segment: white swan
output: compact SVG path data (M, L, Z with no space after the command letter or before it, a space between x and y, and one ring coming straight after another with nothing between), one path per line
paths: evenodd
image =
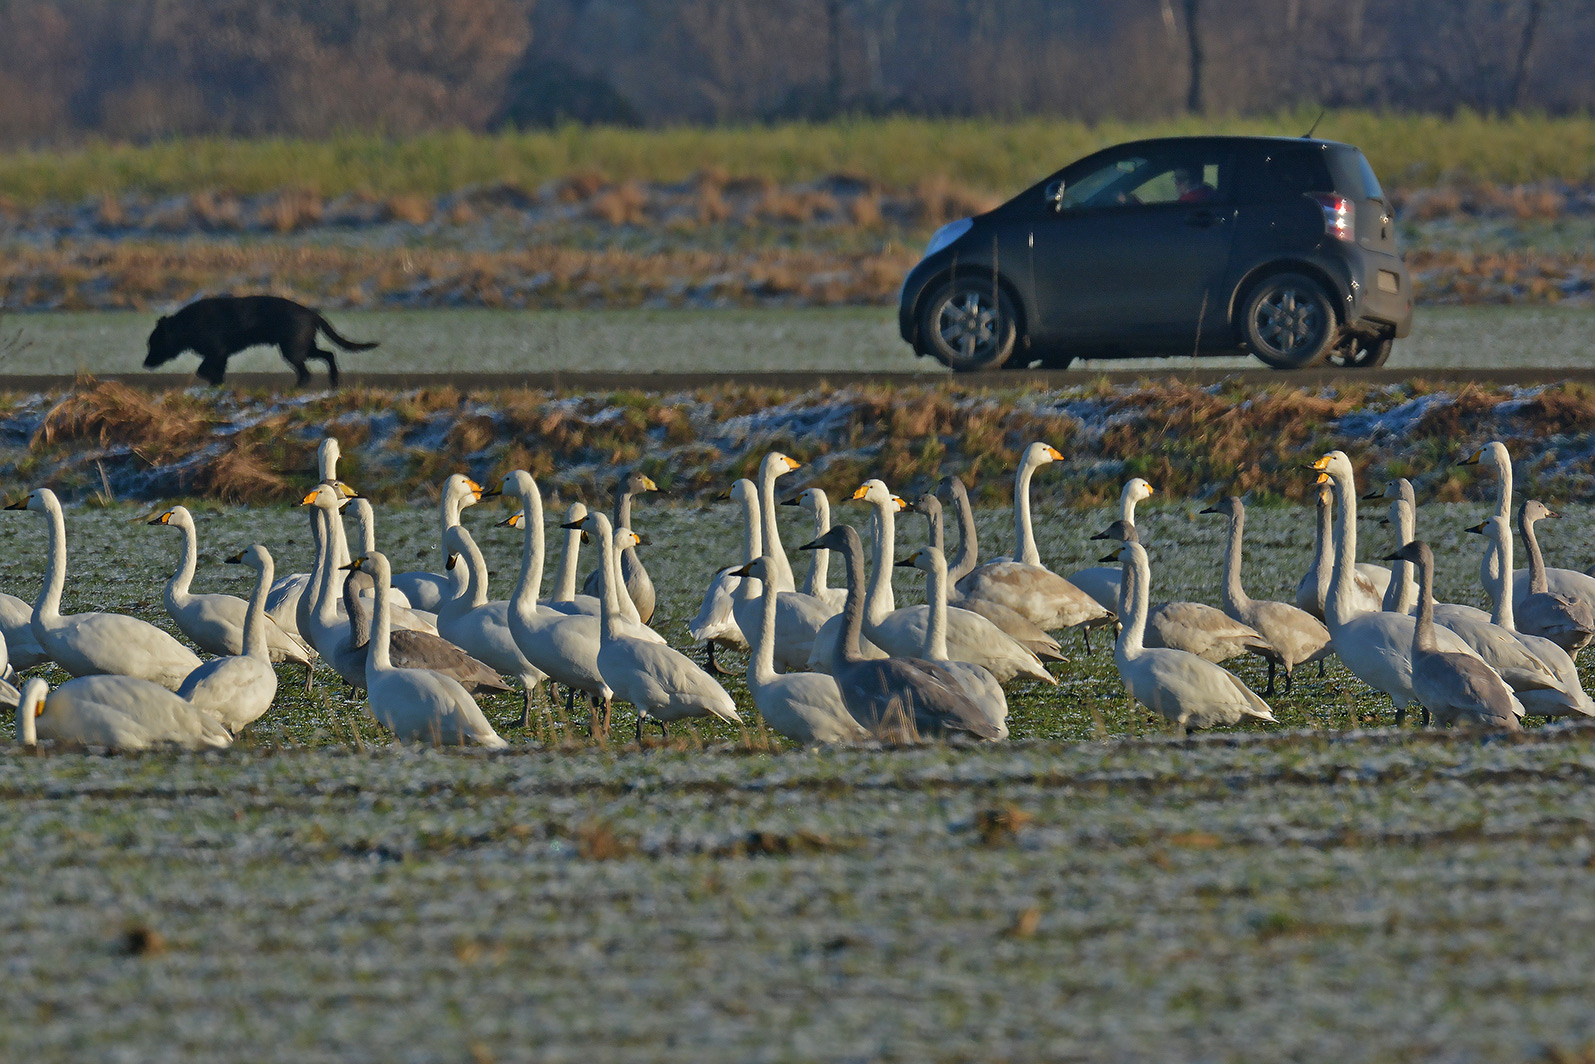
M819 598L834 610L839 612L845 602L846 592L844 588L833 588L829 586L829 550L816 550L811 553L810 565L802 590L806 594ZM804 506L809 510L814 522L814 538L819 538L829 530L831 522L829 500L823 489L812 487L781 503L788 506Z
M949 613L946 595L948 582L945 557L939 548L933 545L922 549L895 564L920 570L926 573L927 595L930 617L921 654L925 660L940 663L948 670L964 692L982 711L996 732L996 738L1003 739L1009 736L1007 721L1009 711L1005 693L996 677L986 667L970 662L953 660L949 655L946 633Z
M341 589L348 570L335 567L331 562L338 554L347 552L343 525L339 513L349 495L323 483L305 496L301 505L310 508L313 539L318 547L309 598L301 600L299 623L300 634L323 656L341 640L348 639L348 618L341 599ZM395 595L389 594L388 601L393 607L391 618L394 627L437 634L435 618L424 611L409 609L396 604Z
M796 592L795 578L779 534L775 483L778 478L800 468L803 464L780 452L773 451L766 454L760 464L758 485L761 514L762 550L773 576L763 582L766 587L773 586L776 591Z
M226 559L231 564L246 564L258 573L255 587L247 604L241 634L241 653L207 661L189 674L177 691L178 696L213 716L235 735L264 714L273 703L279 685L266 635L270 622L265 613L265 601L274 577L273 561L267 549L258 544Z
M942 737L954 733L964 733L992 740L998 736L982 709L971 700L944 665L917 657L865 658L860 645L864 613L863 547L855 530L846 524L833 526L825 535L799 548L835 550L842 555L848 594L832 646L833 676L850 715L875 736L900 741Z
M360 543L359 556L365 556L376 552L375 519L374 509L369 499L355 494L345 503L342 512L354 514ZM391 587L389 593L389 600L397 606L407 609L412 609L412 605L405 593L399 587Z
M891 580L894 563L895 513L906 504L878 480L869 480L854 495L874 507L875 534L872 575L864 629L870 641L891 657L917 658L922 655L931 618L928 604L894 609ZM947 644L952 659L982 665L1004 684L1020 675L1054 685L1056 681L1034 653L980 614L965 609L948 610ZM834 638L821 633L813 642L817 652L834 645ZM834 627L842 622L834 617L825 623Z
M468 579L464 590L440 605L438 614L439 634L474 657L501 673L515 677L523 686L524 698L521 727L530 726L533 698L546 676L519 649L509 628L509 604L508 600L490 601L488 597L488 575L485 561L473 538L462 524L446 530L443 541L446 552L463 557ZM530 579L536 587L541 581L542 558L535 558L535 570Z
M266 601L267 614L282 630L296 637L308 640L299 630L300 620L308 615L307 594L313 595L312 575L308 573L292 573L276 578ZM328 435L317 448L318 483L328 484L343 498L354 497L358 493L337 478L336 469L341 453L337 439ZM350 560L346 555L335 562L340 567ZM311 677L307 671L307 690ZM314 527L312 533L313 543L316 533Z
M451 590L448 576L426 571L409 571L393 574L393 586L404 593L412 607L434 612L449 595ZM478 483L465 475L455 473L446 478L439 498L440 544L448 529L460 523L462 507L476 503L482 497L483 489ZM448 546L442 545L444 561L448 556Z
M957 582L955 591L964 599L985 599L1012 609L1046 631L1099 625L1109 621L1111 612L1064 578L1042 566L1030 521L1029 484L1036 467L1063 458L1060 452L1043 443L1034 443L1027 449L1016 476L1014 504L1017 548L1014 559L997 559L976 568Z
M1291 687L1293 669L1299 665L1323 659L1332 653L1329 631L1321 621L1295 606L1282 602L1252 599L1245 592L1241 577L1245 508L1240 497L1230 496L1200 512L1226 515L1230 522L1225 554L1225 568L1221 589L1224 612L1233 619L1257 631L1273 648L1274 654L1269 657L1269 676L1265 696L1274 694L1276 665L1284 669L1287 693Z
M1124 626L1115 645L1114 657L1121 679L1132 698L1172 723L1181 736L1187 729L1236 724L1246 719L1276 722L1267 703L1238 679L1216 664L1184 651L1144 647L1151 569L1143 546L1129 539L1115 555L1123 564L1120 607L1117 612Z
M68 746L103 747L120 751L136 751L167 744L198 750L228 747L232 739L223 724L158 684L125 675L91 675L68 681L51 693L46 680L36 677L26 681L17 708L17 742L24 747L34 747L42 739Z
M191 513L184 506L176 506L149 520L149 524L173 527L182 532L182 546L177 568L165 586L164 603L167 611L182 632L206 653L233 656L244 654L244 631L250 603L236 596L221 594L192 594L190 589L197 565L197 529ZM269 616L263 616L261 627L272 662L287 662L310 666L316 653L303 641L282 631Z
M802 670L809 664L816 647L816 637L834 613L822 600L793 591L772 591L764 581L754 581L747 597L737 595L737 587L745 581L722 571L715 580L731 594L731 612L745 644L751 645L750 635L760 624L760 602L764 594L776 594L777 612L773 654L776 662L785 672ZM761 501L757 487L748 479L740 479L733 486L730 497L742 505L745 530L745 547L751 551L748 561L759 556L768 539L762 534Z
M1409 650L1415 696L1438 724L1472 723L1505 730L1517 730L1524 709L1504 679L1486 663L1467 654L1446 652L1439 648L1433 616L1433 557L1427 544L1414 540L1386 558L1415 564L1419 572L1419 609Z
M24 670L46 662L50 659L32 631L33 605L13 595L0 593L0 633L3 633L9 664L14 670Z
M1396 710L1396 723L1403 723L1408 705L1421 702L1413 688L1411 651L1415 621L1411 616L1366 609L1355 595L1353 579L1357 544L1357 501L1353 466L1343 451L1335 450L1318 458L1311 467L1319 472L1319 483L1329 483L1333 488L1336 505L1332 537L1333 559L1325 618L1335 653L1356 676L1371 687L1391 697ZM1436 631L1436 646L1441 650L1477 656L1462 640L1444 629Z
M473 699L456 679L431 670L395 668L390 659L391 616L394 608L386 596L390 586L390 565L381 552L352 562L350 567L370 572L375 582L374 622L366 670L368 707L372 716L400 739L451 745L477 744L489 748L502 748L509 745L493 728Z
M739 565L731 565L717 570L705 591L700 609L688 626L688 633L693 642L705 644L705 666L709 671L729 675L715 660L716 645L737 649L747 649L749 641L738 621L735 609L735 597L744 579L733 572ZM760 556L762 549L761 530L753 492L742 486L752 483L740 479L732 488L718 497L722 500L731 500L740 504L743 518L743 549L741 566Z
M1091 567L1069 574L1068 580L1107 610L1116 613L1120 599L1121 567L1116 565ZM1152 497L1157 490L1143 478L1137 477L1127 481L1121 490L1119 519L1129 526L1134 526L1136 504Z
M1487 589L1494 601L1493 622L1516 635L1556 676L1558 689L1551 691L1515 691L1527 714L1535 716L1595 715L1595 701L1584 691L1576 666L1570 653L1552 639L1519 631L1515 622L1515 605L1506 590L1504 571L1511 571L1513 549L1510 526L1505 518L1495 515L1478 525L1467 528L1467 532L1485 535L1489 540L1488 548L1500 552L1502 563L1492 577L1492 586Z
M47 525L49 560L44 583L34 608L32 622L34 634L49 656L74 676L109 674L136 677L175 690L201 660L167 632L139 619L114 613L90 612L62 616L60 605L66 577L67 555L63 510L53 491L43 488L31 491L26 498L5 508L43 513Z
M1329 483L1316 485L1316 534L1311 565L1298 583L1295 594L1296 605L1316 618L1326 621L1326 604L1333 573L1332 535L1331 528L1334 495ZM1377 611L1382 608L1384 596L1391 580L1391 570L1368 563L1359 563L1354 567L1350 594L1354 600L1353 607L1359 611Z
M766 723L779 733L803 745L855 742L870 739L870 734L848 712L833 677L818 673L775 674L773 652L776 617L776 597L767 593L757 596L762 621L752 633L752 649L747 670L747 684L755 706ZM769 588L768 558L760 557L734 571L740 579L738 594L751 597L750 587L758 582Z
M603 613L600 625L601 639L597 657L599 672L616 697L635 706L638 714L637 736L640 743L643 717L655 719L665 732L669 722L685 718L713 716L732 723L742 723L732 699L716 681L684 655L663 644L651 642L631 636L622 621L618 598L623 577L616 556L616 535L606 515L593 512L584 521L583 529L597 538L602 559L599 570ZM637 539L634 532L624 538Z
M1492 441L1459 462L1458 465L1481 465L1493 471L1497 479L1496 515L1510 518L1513 498L1513 484L1510 453L1503 443ZM1546 567L1546 591L1583 604L1595 612L1595 577L1569 569ZM1522 611L1524 599L1531 593L1531 573L1527 570L1519 570L1511 575L1515 605ZM1488 551L1481 567L1481 583L1488 585L1488 575L1500 566L1499 555ZM1519 618L1519 624L1527 623L1527 615Z
M635 544L621 553L619 561L626 586L626 594L622 599L622 607L627 614L636 613L638 621L645 624L651 621L656 603L656 593L653 584L636 551ZM634 471L616 485L614 492L614 513L612 528L616 530L631 528L631 512L634 496L643 492L658 491L657 483L645 475ZM588 574L583 587L583 594L599 597L601 566Z

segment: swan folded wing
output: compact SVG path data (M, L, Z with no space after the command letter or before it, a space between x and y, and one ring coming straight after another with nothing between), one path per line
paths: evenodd
M430 670L408 669L387 671L374 683L369 702L373 716L402 739L453 744L472 742L492 749L508 745L495 731L470 696L458 682Z
M721 686L683 655L669 647L635 640L605 641L598 655L599 671L618 697L661 719L709 713L728 721L741 723L734 702Z
M955 676L944 664L919 658L889 658L878 663L881 682L889 696L888 705L897 705L921 736L936 736L948 731L963 731L988 740L1000 738L999 729L991 723L986 714L965 692ZM917 676L920 682L891 682L895 673ZM878 726L892 727L894 722L889 713L882 713Z
M964 609L982 616L1021 644L1043 661L1053 660L1058 661L1066 660L1061 647L1057 640L1033 622L1014 611L998 603L978 598L948 602L950 608Z
M980 614L962 608L948 607L946 639L949 659L956 661L970 662L985 667L1001 681L1022 675L1055 685L1057 681L1033 652ZM870 631L880 645L897 657L913 658L923 651L930 622L930 608L921 604L895 610L880 625L872 626Z
M1560 688L1560 682L1550 668L1530 651L1513 633L1488 621L1447 611L1446 615L1436 615L1437 626L1454 634L1496 671L1513 690L1544 690Z
M121 675L100 675L72 680L48 696L46 712L38 718L39 736L69 743L134 751L161 744L172 744L191 749L220 748L231 745L231 735L220 721L186 703L164 687L133 677Z
M75 675L112 674L148 679L171 689L178 687L188 674L200 665L200 659L164 630L135 618L105 612L68 615L45 630L41 641L52 657Z
M1098 566L1084 569L1069 575L1068 580L1109 612L1117 614L1119 606L1122 573L1119 567Z
M394 668L423 668L441 672L452 677L469 689L507 692L513 689L497 671L442 637L406 630L398 630L390 632L390 659Z
M1268 705L1224 669L1192 654L1179 651L1147 649L1142 654L1146 678L1150 680L1150 708L1175 721L1199 727L1236 723L1244 716L1274 721ZM1147 701L1138 688L1131 691L1139 700Z
M870 733L852 717L843 703L835 681L828 676L814 673L793 673L775 677L774 682L755 692L755 702L768 723L778 731L800 742L839 743L867 740ZM767 690L772 697L762 697Z
M1499 675L1483 661L1465 654L1443 651L1424 655L1414 668L1414 677L1422 702L1435 718L1445 723L1467 722L1514 729L1524 710Z
M277 689L277 674L268 663L246 656L231 656L214 659L191 672L177 691L178 696L219 721L235 734L269 710Z
M1110 613L1102 605L1067 580L1043 567L1019 562L988 562L963 577L955 586L960 596L966 598L983 598L1000 604L1026 617L1045 630L1069 628L1107 617Z
M734 596L743 578L732 575L728 568L716 574L705 593L700 611L688 627L689 634L694 642L704 642L712 639L731 640L742 643L746 641L734 615L733 606Z

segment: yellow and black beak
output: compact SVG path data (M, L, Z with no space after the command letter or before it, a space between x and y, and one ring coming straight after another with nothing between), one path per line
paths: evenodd
M866 497L868 490L868 485L860 485L851 496L851 500L861 500Z
M650 491L659 491L658 487L655 481L651 478L645 475L641 478L644 489Z
M1060 461L1064 459L1064 455L1056 448L1049 445L1047 447L1047 454L1055 461Z
M319 487L311 491L305 495L300 504L302 506L307 506L313 504L319 492Z
M227 564L241 564L245 556L246 551L240 551L224 559Z
M1478 465L1484 452L1482 448L1472 453L1471 455L1457 462L1457 466Z
M1331 460L1331 455L1325 454L1313 462L1309 468L1313 470L1322 472L1326 470Z
M147 523L151 525L164 525L169 524L173 511L168 510L155 517L151 518Z
M501 527L520 528L524 522L524 512L517 512L504 520L497 523L494 527Z
M1479 524L1465 528L1466 533L1479 534L1485 534L1488 522L1480 522Z
M340 567L340 570L347 571L353 571L360 570L364 562L368 560L365 555L354 559L348 564Z
M1315 485L1325 486L1333 484L1333 479L1326 472L1320 472L1315 481Z
M17 501L6 504L4 510L25 510L31 497L31 495Z

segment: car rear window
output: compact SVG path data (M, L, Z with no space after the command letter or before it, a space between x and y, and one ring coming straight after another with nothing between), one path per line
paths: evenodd
M1356 199L1384 200L1385 196L1381 186L1369 162L1360 150L1349 148L1336 151L1331 155L1330 162L1335 184L1331 190Z
M1274 150L1265 158L1263 168L1263 188L1270 199L1280 195L1295 196L1307 192L1319 192L1334 191L1333 184L1321 150L1307 148Z

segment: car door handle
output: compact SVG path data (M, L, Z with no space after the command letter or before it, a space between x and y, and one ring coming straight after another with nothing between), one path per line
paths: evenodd
M1222 215L1212 210L1204 209L1191 212L1186 217L1185 222L1187 226L1198 228L1209 228L1223 223L1224 219Z

